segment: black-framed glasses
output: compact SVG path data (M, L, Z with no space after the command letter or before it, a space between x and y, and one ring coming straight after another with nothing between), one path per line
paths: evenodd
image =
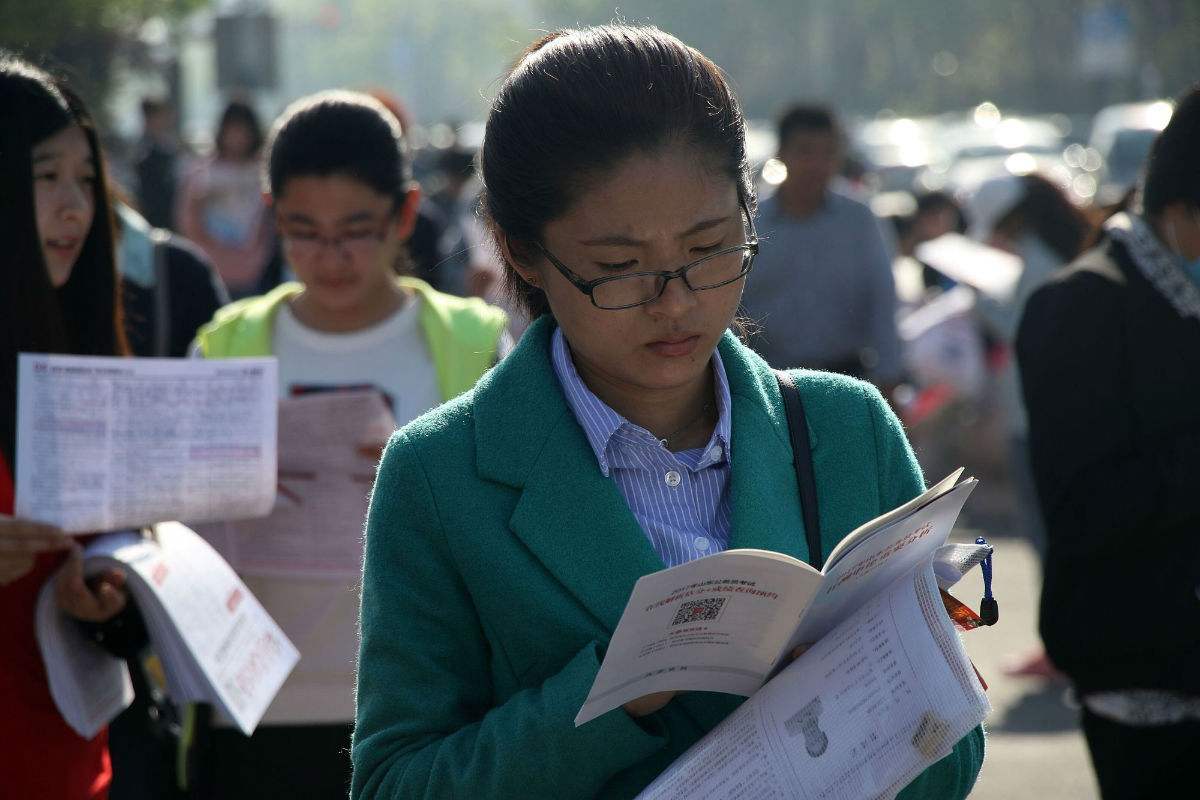
M575 273L550 252L539 242L534 242L539 250L564 277L589 298L595 307L606 310L623 310L652 302L664 294L667 284L679 277L692 292L718 288L732 283L744 277L752 268L759 245L752 219L750 219L748 240L744 243L720 249L673 271L649 271L603 277L587 281Z
M280 237L285 251L293 262L307 263L315 260L328 245L344 261L359 261L373 256L379 244L387 238L389 226L393 223L397 212L394 208L384 220L367 223L370 227L354 230L331 237L326 237L311 231L281 231Z

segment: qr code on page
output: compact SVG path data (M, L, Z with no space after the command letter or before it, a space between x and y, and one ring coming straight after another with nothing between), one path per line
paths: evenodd
M698 622L713 621L718 619L727 598L723 597L716 597L684 602L678 609L671 625L676 626Z

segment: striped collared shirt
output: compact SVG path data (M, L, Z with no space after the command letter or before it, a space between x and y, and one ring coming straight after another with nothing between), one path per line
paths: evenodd
M728 548L731 520L729 495L731 403L726 374L718 351L712 357L718 415L716 428L706 447L672 453L647 430L627 420L600 400L580 379L561 329L555 330L552 342L552 361L562 389L595 454L603 475L612 478L656 552L667 566L675 566Z

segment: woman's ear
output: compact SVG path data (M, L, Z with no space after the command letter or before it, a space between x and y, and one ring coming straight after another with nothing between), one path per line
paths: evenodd
M397 238L402 242L406 242L412 234L416 224L421 197L420 187L414 184L405 194L397 216L396 227Z
M495 237L503 258L526 283L537 288L541 288L540 276L537 270L529 264L527 249L522 247L515 247L506 234L497 232Z

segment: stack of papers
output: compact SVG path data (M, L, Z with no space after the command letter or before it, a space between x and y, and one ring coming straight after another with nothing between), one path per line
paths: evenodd
M106 534L92 541L84 552L86 574L93 574L116 566L126 572L128 592L144 618L151 644L163 665L171 698L178 703L207 702L219 708L249 736L299 659L297 650L225 561L194 532L177 522L158 524L150 537L134 532ZM47 672L51 694L64 719L79 735L90 739L133 700L126 664L101 650L83 634L78 624L57 608L52 580L41 591L37 611L37 637Z
M844 537L830 554L822 572L786 554L748 549L730 550L642 577L636 584L588 697L574 721L579 726L638 697L662 691L715 691L750 696L748 701L689 750L641 794L649 800L732 800L745 797L891 798L923 770L949 753L955 744L985 718L990 706L939 594L988 552L986 546L946 545L947 538L976 481L961 479L960 469L915 499L866 523ZM810 647L793 660L800 646Z

